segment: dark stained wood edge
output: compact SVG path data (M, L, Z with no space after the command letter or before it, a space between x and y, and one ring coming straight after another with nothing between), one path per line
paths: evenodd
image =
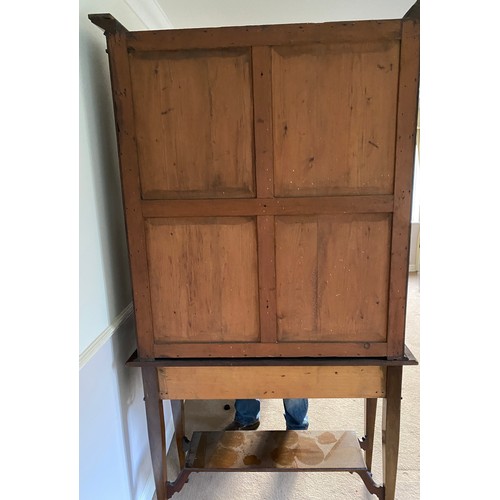
M126 43L126 34L121 31L107 37L107 42L109 58L116 128L124 210L134 304L136 326L138 333L138 348L142 357L154 357L153 348L153 328L151 314L151 299L150 295L144 221L142 217L141 202L141 193L135 134L135 124L129 61Z
M259 297L260 337L261 343L276 343L277 339L276 282L275 236L275 230L274 217L266 216L258 216L257 221L258 269Z
M410 349L406 346L404 357L398 360L390 359L379 357L359 358L347 357L326 357L318 358L296 357L292 358L286 357L260 358L181 358L174 359L168 358L144 359L140 359L136 350L126 362L127 366L138 367L144 366L167 367L172 366L176 367L187 366L401 366L417 366L418 362Z
M124 33L128 33L128 30L120 23L109 13L104 13L100 14L89 14L88 17L91 22L100 28L104 31L104 35L112 35L120 32Z
M185 434L185 421L184 400L171 400L171 409L175 432L175 437L180 470L184 469L185 465L185 454L183 445Z
M420 20L420 0L417 0L415 4L408 10L408 12L404 15L403 20Z
M385 500L385 486L377 484L374 480L372 475L369 471L365 470L357 470L353 471L359 475L368 491L373 495L375 495L381 500Z
M365 398L365 435L363 440L359 445L365 450L365 461L368 470L372 471L373 453L374 441L377 406L377 398Z
M167 489L167 494L166 498L169 499L176 493L180 492L185 484L188 482L189 476L191 472L185 469L182 469L179 474L177 478L173 482L167 481L166 487ZM157 500L159 500L157 496Z
M255 468L226 468L228 469L220 468L204 468L190 467L187 471L194 473L215 473L219 472L230 473L244 473L267 472L292 473L327 472L340 472L359 473L368 472L365 470L360 470L348 467L330 468L324 468L312 467L305 469L276 468L266 467L259 467ZM248 432L258 432L256 431L245 431Z
M254 135L255 169L257 193L258 198L272 198L274 194L274 151L272 117L272 55L270 47L252 47L252 67L253 89L254 121Z
M392 233L388 325L388 357L395 357L401 356L404 346L408 273L409 265L409 257L412 195L416 138L419 79L419 24L412 22L403 22L403 35L401 44L398 101L394 190L394 207Z
M206 49L228 47L266 46L294 44L359 42L379 40L390 40L401 39L401 20L370 20L368 21L348 21L317 23L287 24L258 26L238 26L211 28L197 28L166 30L136 31L131 33L129 39L129 48L139 51L152 51Z
M198 431L194 431L190 442L189 447L187 454L186 461L186 467L191 468L196 458L198 449L202 435L202 432Z
M401 407L402 371L402 366L391 366L387 368L386 377L386 394L383 400L382 431L382 448L383 470L385 493L385 499L390 500L395 500L396 483L400 433Z
M284 215L317 215L363 213L392 213L394 206L394 197L390 195L363 195L359 196L342 196L262 199L232 199L194 200L167 200L141 201L142 214L145 218L178 217L223 216L261 216Z
M158 373L156 367L147 365L142 367L142 374L148 434L151 458L153 467L153 473L155 482L157 499L162 499L166 498L166 485L167 475L166 452L166 443L164 419L163 402L160 398L159 391Z

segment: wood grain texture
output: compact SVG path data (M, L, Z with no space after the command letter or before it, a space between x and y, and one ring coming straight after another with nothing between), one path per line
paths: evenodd
M275 252L275 236L274 217L269 217L257 217L258 245L258 260L260 320L261 343L277 342L276 308L276 275Z
M179 51L174 53L156 52L146 54L136 53L130 58L136 126L137 146L143 199L165 198L233 198L254 196L255 188L253 165L253 115L250 50L244 49L230 49L222 51Z
M130 33L128 44L131 50L144 51L151 51L160 50L171 51L189 49L283 45L310 43L334 43L343 42L354 43L375 40L396 40L401 38L401 24L399 20L387 20L383 21L369 21L291 24L287 25L232 27L170 30L152 31L139 31Z
M166 367L157 369L160 387L160 396L165 399L218 399L251 398L271 399L276 398L299 398L303 397L316 398L376 398L385 396L385 379L386 367L378 366L365 366L359 367L347 366L329 367L325 366L289 367L266 366L254 367L210 367Z
M390 219L387 215L364 215L348 215L308 217L278 217L276 225L276 255L278 338L282 341L324 342L329 341L354 341L377 342L385 341L387 337Z
M344 194L389 194L393 192L395 120L397 99L397 81L399 69L399 42L374 42L374 43L275 47L273 51L273 111L275 171L275 190L277 196L322 196Z
M386 395L383 401L382 432L382 447L383 469L385 492L385 500L395 500L397 469L399 450L401 411L402 366L392 366L387 368L386 373Z
M255 140L255 152L257 195L260 198L272 198L274 193L274 166L273 153L272 102L272 88L271 84L272 76L272 66L271 51L270 47L260 47L252 47L253 89Z
M377 403L377 398L366 398L365 401L365 439L364 443L365 455L365 459L368 470L372 470L374 440L376 419Z
M372 343L368 342L290 342L268 343L225 342L187 343L161 343L157 342L154 349L155 357L160 358L234 358L257 357L261 358L284 357L331 357L335 356L344 357L377 357L386 356L387 350L387 343L383 342Z
M350 196L316 197L264 199L174 200L147 200L142 202L142 213L145 218L160 217L190 217L213 216L245 216L300 215L307 215L361 213L390 213L393 209L393 195L376 195L374 196Z
M130 76L128 54L126 44L126 33L119 31L107 38L116 126L120 169L124 208L132 286L138 347L141 357L147 358L153 356L153 327L150 314L151 309L149 283L149 273L147 265L145 233L140 203L141 199L140 182L135 139L135 121L132 98L132 82Z
M156 342L208 342L257 341L259 337L258 318L257 255L255 219L250 218L148 219L146 227L149 268L155 271L150 273L151 287L151 302Z
M414 142L418 83L418 20L415 10L402 20L129 32L111 17L93 16L93 21L107 29L133 287L140 359L194 357L388 357L399 360L404 354L404 330Z
M417 123L419 77L419 20L410 19L403 21L403 37L401 43L401 55L398 98L396 153L396 173L394 191L394 208L391 250L391 275L389 321L389 336L388 357L399 357L403 354L406 313L407 286L408 278L412 195Z
M103 13L101 14L89 14L88 17L91 22L102 29L105 35L111 35L115 34L119 32L127 33L128 31L125 27L114 18L111 14L107 13Z
M155 483L157 499L162 499L166 498L166 490L167 472L166 455L167 451L166 446L165 426L163 406L163 401L160 399L158 370L153 367L142 367L142 374L147 425L150 451L153 467L153 472Z

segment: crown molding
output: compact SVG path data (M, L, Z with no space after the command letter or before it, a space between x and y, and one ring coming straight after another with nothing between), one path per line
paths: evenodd
M155 30L162 29L170 29L175 28L165 12L156 0L125 0L126 3L130 8L145 25L147 29Z

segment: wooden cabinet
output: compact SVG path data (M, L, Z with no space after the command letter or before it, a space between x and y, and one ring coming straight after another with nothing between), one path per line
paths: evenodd
M111 70L137 330L139 358L312 357L382 357L403 358L412 183L416 128L419 58L419 22L411 15L399 20L129 32L109 15L95 15L89 17L106 31Z

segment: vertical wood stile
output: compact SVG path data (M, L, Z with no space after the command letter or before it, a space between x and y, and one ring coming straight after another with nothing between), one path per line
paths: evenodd
M257 198L272 198L274 194L273 138L272 123L272 60L271 47L252 47L253 90L255 143L255 162L257 193Z
M138 333L138 353L141 358L154 358L152 321L144 222L142 217L140 181L135 138L135 126L132 97L132 93L126 31L118 31L107 35L107 42L109 57L116 125L125 219L127 234L136 323Z
M255 151L255 164L257 197L263 199L273 198L274 192L274 178L272 120L272 59L271 48L267 46L252 48L253 95L254 107ZM259 296L260 321L261 343L277 342L276 307L275 229L274 216L257 216Z
M396 147L393 224L392 232L388 327L388 350L387 355L390 359L403 357L404 351L404 340L407 284L409 260L410 223L412 196L413 168L415 151L417 107L419 80L419 19L403 19L402 24L402 35L400 57L400 70L398 100Z
M267 343L272 342L277 342L276 303L276 274L275 251L275 228L274 217L270 216L257 216L257 222L258 244L258 266L260 322L261 342Z

